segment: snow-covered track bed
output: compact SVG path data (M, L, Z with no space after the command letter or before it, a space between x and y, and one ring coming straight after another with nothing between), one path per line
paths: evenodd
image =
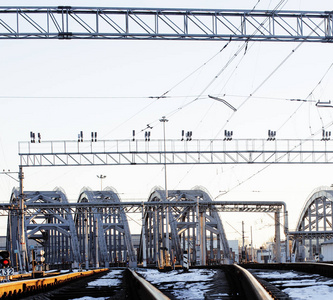
M219 299L223 300L236 299L273 299L252 275L244 269L234 265L226 265L213 268L201 268L191 269L187 271L181 270L175 270L166 272L162 272L154 269L140 270L136 271L171 299L205 300L212 299Z
M251 273L259 279L262 283L264 285L268 287L274 286L283 293L286 295L283 297L281 296L276 299L296 299L309 300L318 299L316 300L325 299L333 299L333 279L317 274L313 274L296 271L288 270L258 269L250 269Z

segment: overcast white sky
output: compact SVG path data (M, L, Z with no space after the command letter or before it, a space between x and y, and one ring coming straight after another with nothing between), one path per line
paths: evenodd
M268 129L277 130L277 138L296 138L321 137L321 128L333 120L331 109L318 110L314 102L304 103L288 101L283 99L299 98L304 99L315 89L310 99L325 101L331 100L332 91L333 70L329 71L320 84L318 83L333 62L332 44L304 43L297 49L298 43L251 42L245 55L243 50L239 55L204 94L204 98L172 114L176 110L192 100L203 91L207 85L244 43L233 42L202 69L169 93L170 98L154 101L148 96L159 96L177 84L190 73L220 51L226 42L116 41L0 40L0 105L1 109L0 142L0 169L17 171L19 162L17 147L19 141L28 141L30 131L41 132L43 140L74 140L82 129L87 137L91 131L97 131L100 138L107 139L131 138L133 128L138 132L153 122L152 138L162 138L162 127L157 120L164 115L168 116L167 138L179 138L182 129L193 131L193 138L223 138L223 128L233 130L236 138L266 138ZM189 189L197 185L203 186L215 197L228 190L219 200L278 200L287 202L290 217L290 226L294 229L301 207L312 190L322 185L332 185L332 165L285 165L271 166L262 171L264 166L222 166L168 166L168 188L173 189ZM162 166L148 167L124 166L95 168L34 168L25 170L25 190L52 190L59 185L65 190L70 201L76 202L82 187L86 186L97 190L101 186L96 174L107 175L102 185L114 187L124 200L147 199L153 186L164 186L164 172ZM153 7L219 8L251 9L257 4L257 9L273 9L280 1L231 1L1 1L2 6L44 5L53 6L63 5L84 6ZM272 228L273 220L265 214L232 216L227 214L222 217L240 232L243 219L248 232L253 225L255 242L259 244L272 233L262 234L262 230ZM231 115L230 109L220 103L207 98L208 94L222 95L237 108L294 49L293 54L244 106L235 114L225 128L225 124ZM332 10L332 1L285 1L284 10ZM0 180L0 201L8 202L16 182L2 174ZM240 238L239 234L225 223L228 238ZM87 99L69 97L92 97ZM97 97L111 97L104 100ZM246 179L257 173L251 180Z

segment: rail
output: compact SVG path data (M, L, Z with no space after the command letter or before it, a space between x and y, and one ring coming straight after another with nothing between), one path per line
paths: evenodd
M134 271L130 269L126 269L127 274L130 278L129 282L131 286L131 290L136 293L135 298L134 296L135 299L152 300L168 300L170 299L155 287L147 281L141 277Z
M256 279L249 271L237 265L233 265L236 269L239 276L239 278L243 287L248 293L248 299L265 300L269 300L274 299L265 289Z
M45 277L37 279L30 279L20 280L12 282L0 283L0 298L3 299L11 297L16 297L31 293L35 293L39 291L54 287L65 283L74 280L84 277L90 276L95 274L107 271L109 269L97 269L88 271L71 273L58 276Z

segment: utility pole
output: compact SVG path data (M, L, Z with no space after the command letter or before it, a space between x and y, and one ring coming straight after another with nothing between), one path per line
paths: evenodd
M165 184L165 195L166 201L168 200L168 196L167 179L166 157L166 142L165 123L169 121L168 120L164 115L159 121L163 123L163 132L164 150L164 166ZM167 249L167 253L170 253L169 233L169 206L167 206L166 209L166 243L165 245Z

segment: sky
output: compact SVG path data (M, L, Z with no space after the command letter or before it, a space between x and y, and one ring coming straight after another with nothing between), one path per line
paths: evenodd
M330 67L333 62L332 44L304 43L249 42L247 51L242 51L211 85L205 90L208 85L242 46L243 42L232 42L220 53L226 42L168 41L19 40L0 40L0 115L0 170L19 171L18 142L29 141L30 131L42 133L42 141L75 140L81 129L87 137L92 130L98 132L99 139L113 140L132 138L132 130L136 130L138 138L142 137L147 124L152 124L151 139L163 138L163 128L158 120L164 115L170 120L166 125L166 136L170 139L180 138L181 130L193 131L193 139L206 139L223 138L225 129L234 131L234 138L266 138L268 129L277 131L277 138L303 139L311 137L321 139L321 129L332 130L328 125L332 119L332 109L317 109L315 101L331 101L333 73ZM203 186L216 200L241 200L285 201L288 207L290 229L294 229L304 203L313 190L320 186L330 186L333 182L331 178L333 165L274 165L267 167L260 165L215 165L197 166L168 166L168 189L190 189L196 186ZM25 168L24 190L28 191L49 190L59 187L64 189L70 202L76 202L83 187L99 190L101 182L96 175L106 175L102 187L111 186L117 190L121 199L142 201L147 199L154 186L164 186L164 166L110 166L104 167ZM83 1L47 1L48 6L68 5L79 6L129 7L163 7L249 9L274 9L280 1ZM241 222L245 221L245 232L249 238L252 225L254 243L259 246L273 235L273 219L266 214L238 214L222 213L222 218L228 239L241 239ZM283 1L282 10L304 10L323 11L332 10L331 1L318 1ZM9 202L12 189L18 183L5 175L0 175L0 202ZM2 1L1 6L44 6L46 1ZM220 96L239 109L234 115L226 106L209 98L211 94ZM168 91L168 98L163 99L150 98L159 96ZM313 100L306 102L296 102L287 99L302 99ZM204 91L199 101L191 102ZM203 65L193 76L187 76ZM250 93L254 95L242 105ZM4 225L7 220L0 220Z

